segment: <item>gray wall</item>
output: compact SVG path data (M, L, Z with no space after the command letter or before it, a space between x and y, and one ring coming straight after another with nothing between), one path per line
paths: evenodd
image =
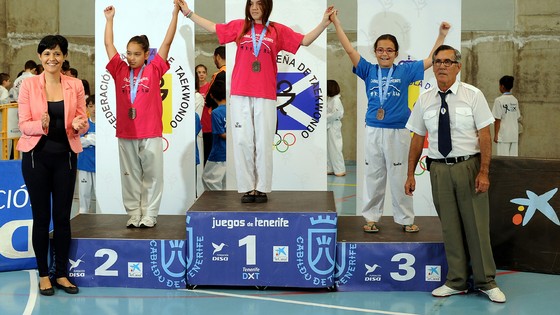
M520 139L520 155L527 157L560 158L560 147L555 141L557 132L555 127L560 126L560 66L558 61L560 56L560 0L462 0L462 38L463 68L460 79L479 87L484 93L490 105L499 94L497 81L504 75L513 75L516 79L513 93L519 98L525 130ZM14 79L27 59L36 59L36 46L40 38L47 34L59 33L66 36L71 41L69 58L72 67L78 69L81 78L88 80L93 89L94 85L94 0L0 0L0 72L9 72ZM356 78L351 72L351 64L335 36L333 28L329 27L327 36L328 44L328 78L337 80L341 85L343 102L345 106L345 117L343 122L344 152L346 160L355 160L357 144L355 138L357 124L363 126L363 117L356 118ZM211 56L218 43L214 36L197 27L196 32L196 62L206 64L211 74L214 70ZM356 41L356 0L328 0L339 9L344 26L351 41ZM196 0L196 13L218 22L224 21L224 0Z

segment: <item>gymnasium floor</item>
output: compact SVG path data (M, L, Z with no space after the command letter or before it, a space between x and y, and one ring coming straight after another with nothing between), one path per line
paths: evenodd
M251 288L229 288L225 287L199 288L192 290L165 290L118 288L80 288L80 294L72 296L58 290L53 297L38 296L37 284L38 278L35 270L0 273L0 315L23 314L156 314L225 314L230 315L241 314L246 315L259 314L274 315L319 314L323 315L378 314L450 314L454 315L467 314L558 314L560 290L560 276L498 270L497 281L509 300L504 304L491 303L484 294L476 293L445 298L435 298L426 292L334 292L310 290L279 290L269 289L262 291ZM353 215L355 210L355 166L349 166L347 176L341 177L329 176L329 190L333 190L339 215Z

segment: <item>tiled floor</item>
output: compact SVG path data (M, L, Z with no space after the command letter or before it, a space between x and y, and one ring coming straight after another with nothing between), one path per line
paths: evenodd
M509 300L504 304L491 303L482 293L470 293L466 295L443 298L435 298L425 292L340 292L285 290L257 290L250 288L207 288L192 290L166 290L115 288L82 288L78 295L72 296L58 290L53 297L38 296L36 270L0 273L0 315L23 314L229 314L241 314L245 315L260 314L274 315L283 314L448 314L456 315L465 314L558 314L560 290L560 276L518 272L500 271L496 279ZM349 165L347 177L328 176L330 190L334 191L338 211L340 215L355 215L355 167Z

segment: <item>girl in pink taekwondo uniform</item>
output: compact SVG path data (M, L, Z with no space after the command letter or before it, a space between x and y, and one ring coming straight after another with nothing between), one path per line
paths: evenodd
M277 54L283 50L295 54L301 45L308 46L321 34L330 23L329 17L334 11L332 5L327 9L320 24L305 36L284 25L269 20L273 5L273 0L247 0L245 8L245 18L231 21L225 24L217 24L201 17L191 10L184 0L177 0L183 14L208 31L217 34L220 44L236 42L237 48L235 64L232 75L230 104L231 120L230 129L232 134L238 192L244 193L241 199L242 203L257 202L267 202L267 193L271 191L272 181L272 146L277 119L276 100L277 67L276 60Z
M130 217L126 225L128 227L152 227L156 225L163 190L163 186L162 101L160 89L160 80L170 67L167 59L169 50L176 31L179 8L175 2L171 21L164 39L157 53L151 62L147 64L149 53L149 45L148 38L144 35L132 37L127 45L126 57L127 62L122 60L113 43L113 19L115 15L115 9L112 5L103 10L107 21L105 31L105 44L108 56L110 60L106 68L114 78L116 87L116 101L117 111L116 134L118 139L123 201L125 209Z

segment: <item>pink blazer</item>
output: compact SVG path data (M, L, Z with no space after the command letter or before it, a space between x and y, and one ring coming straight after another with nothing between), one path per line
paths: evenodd
M48 130L43 130L41 120L42 114L48 111L45 88L45 79L44 74L31 77L24 80L20 89L18 101L19 128L22 134L16 148L22 152L29 152L36 146L42 136L47 134ZM70 146L73 152L78 153L82 151L82 146L80 140L80 135L85 133L88 129L89 125L79 130L76 134L72 126L72 120L78 116L87 117L85 97L83 85L81 80L61 74L61 81L63 90L66 132Z

